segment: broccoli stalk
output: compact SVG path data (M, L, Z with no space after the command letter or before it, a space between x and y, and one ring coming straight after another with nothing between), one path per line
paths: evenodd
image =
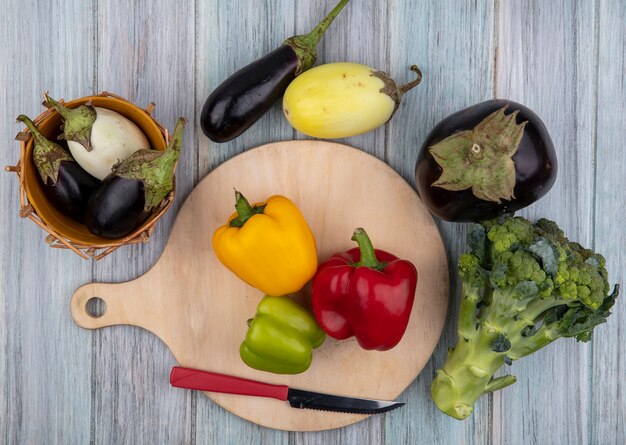
M505 364L504 352L493 352L492 345L501 336L496 330L480 329L469 339L461 339L451 353L442 369L438 370L434 381L431 387L431 395L440 410L452 417L463 420L472 414L474 403L482 394L500 389L515 382L516 378L510 375L496 378L492 377L497 370Z
M610 296L604 258L576 243L569 242L555 223L545 220L533 224L522 218L506 217L477 226L469 235L470 253L462 255L459 262L459 270L462 283L462 296L458 324L458 344L450 352L444 365L437 373L431 387L431 397L440 410L454 418L464 419L472 415L474 402L483 394L503 388L516 382L516 377L509 375L495 378L494 375L502 366L532 353L561 337L574 337L581 341L589 341L594 327L605 321L618 294L618 285Z

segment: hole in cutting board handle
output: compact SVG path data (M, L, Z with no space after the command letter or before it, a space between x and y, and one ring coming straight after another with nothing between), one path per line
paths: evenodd
M85 306L85 310L90 317L94 318L98 318L102 317L105 313L107 308L104 300L98 297L92 297L86 302Z

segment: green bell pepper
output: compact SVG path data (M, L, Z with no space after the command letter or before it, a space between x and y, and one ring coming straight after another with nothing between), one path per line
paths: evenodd
M325 334L317 324L314 317L296 302L285 296L265 296L258 305L255 318L248 321L249 327L246 337L240 347L240 355L243 361L249 366L256 369L281 374L295 374L300 373L308 369L312 360L312 350L320 346L325 338Z

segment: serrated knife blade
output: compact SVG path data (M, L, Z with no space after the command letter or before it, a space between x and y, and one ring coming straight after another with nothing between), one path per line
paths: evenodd
M172 370L170 376L170 384L175 387L205 391L273 398L289 402L291 407L303 409L313 409L337 412L360 414L366 415L383 413L401 407L404 403L327 394L293 388L283 385L277 385L211 372L175 366Z

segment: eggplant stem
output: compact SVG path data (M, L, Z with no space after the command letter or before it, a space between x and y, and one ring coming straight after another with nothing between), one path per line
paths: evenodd
M47 141L39 131L33 121L25 115L22 114L18 116L16 120L25 124L37 141L41 143L43 142L47 142Z
M69 116L71 116L71 110L66 107L62 104L50 97L47 91L44 93L44 97L47 103L57 111L62 117L66 119Z
M311 67L315 63L317 56L317 45L331 24L347 3L350 0L341 0L308 34L295 36L289 38L282 43L291 47L296 55L297 61L296 69L294 74L297 76Z
M35 139L32 154L34 164L44 184L54 186L58 179L58 174L61 161L67 161L74 162L74 159L59 145L49 140L41 134L32 120L23 114L17 117L17 121L25 124Z
M182 117L177 120L173 134L173 136L166 148L164 156L169 155L173 158L174 162L178 160L182 146L182 141L185 127L187 120Z
M319 43L324 34L336 17L350 0L341 0L316 26L316 27L305 36L304 36L307 40L311 39L309 43L315 46Z
M400 97L405 93L421 83L422 77L422 73L420 69L419 69L417 65L412 65L410 69L414 72L416 73L417 77L416 79L408 83L402 85L398 87L398 91Z
M95 108L86 104L71 109L60 103L49 96L48 91L44 95L47 102L64 118L64 122L61 128L63 132L61 138L70 141L76 142L83 146L87 152L92 151L91 142L91 129L97 117Z
M24 123L33 135L35 135L40 134L35 125L33 121L25 115L21 114L16 118L16 122L20 122Z

